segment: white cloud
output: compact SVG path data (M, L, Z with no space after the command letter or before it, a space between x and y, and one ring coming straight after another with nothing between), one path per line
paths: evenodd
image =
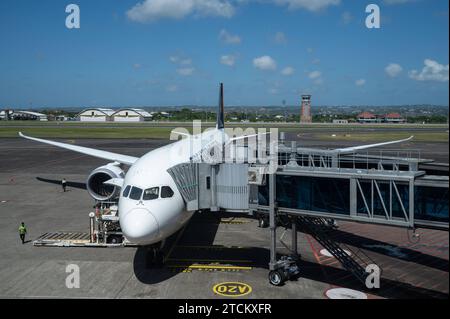
M274 36L273 41L278 44L283 44L287 43L287 39L286 35L282 32L277 32Z
M358 86L364 86L366 84L366 80L364 79L359 79L355 81L355 85Z
M289 67L285 67L281 72L282 75L289 76L293 74L294 74L295 71L293 67L287 66Z
M313 71L309 73L308 76L309 78L314 80L315 79L319 79L321 76L322 75L320 71Z
M223 42L227 44L237 44L241 43L241 38L237 35L233 35L229 33L224 29L222 29L219 34L219 39Z
M345 12L341 15L341 20L343 24L350 24L353 19L353 17L350 12L347 11Z
M417 0L383 0L384 4L391 5L403 4L408 3L415 1Z
M398 76L403 70L403 68L398 64L394 63L390 63L385 69L386 74L389 76L393 78Z
M133 21L143 23L156 21L162 19L181 19L189 16L200 17L219 17L228 18L233 17L236 11L236 7L245 4L249 2L264 3L268 2L277 5L286 7L290 10L296 10L301 9L313 12L319 11L331 6L336 6L340 4L341 0L142 0L126 12L127 17ZM388 4L408 2L412 0L385 0Z
M182 65L190 65L192 64L192 60L189 58L183 58L179 56L170 56L169 59L172 63Z
M166 87L166 91L170 92L174 92L178 90L178 86L176 85L170 85Z
M183 59L179 61L179 64L184 65L190 65L192 64L192 60L188 58L187 59Z
M177 69L177 73L184 76L188 76L192 75L195 70L193 67L187 67L185 68L181 68Z
M308 77L312 80L314 84L319 85L323 84L324 80L323 82L322 74L321 72L316 70L317 71L313 71L308 74Z
M235 56L231 55L222 55L220 58L220 63L229 66L233 66L235 64L236 60Z
M138 3L126 12L127 17L132 21L144 23L145 22L151 22L166 18L171 19L180 19L190 15L199 16L213 16L229 18L233 16L236 10L229 0L145 0Z
M319 85L323 84L323 82L324 82L322 78L318 78L314 80L314 84Z
M269 93L275 95L279 93L279 90L276 88L270 88L268 91Z
M254 67L255 67L262 70L275 70L277 67L276 61L272 58L271 57L266 55L267 56L262 56L254 59L253 62Z
M424 62L425 65L421 71L413 70L409 72L410 78L419 81L428 81L449 82L449 64L445 65L441 64L436 61L427 58Z
M287 5L287 6L289 10L304 9L309 11L316 12L326 8L330 6L335 6L340 4L340 0L273 0L273 2L279 5Z
M138 63L134 63L136 64L133 64L133 68L135 69L139 69L143 66L142 65Z

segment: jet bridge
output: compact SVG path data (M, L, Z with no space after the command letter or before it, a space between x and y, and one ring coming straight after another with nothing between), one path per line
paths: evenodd
M375 263L361 251L347 256L348 248L331 241L328 237L326 230L329 220L342 220L408 228L412 229L426 227L444 230L448 230L448 192L449 186L448 165L446 175L428 175L427 171L436 172L432 161L413 156L412 152L389 154L385 151L378 154L357 153L342 154L331 151L297 148L294 142L290 147L280 145L278 159L279 166L275 174L266 174L264 166L257 163L229 164L183 163L168 170L175 181L190 211L202 210L239 212L252 214L268 222L270 226L271 238L270 270L269 279L272 284L279 285L299 270L295 267L297 251L297 230L310 234L339 260L343 266L363 283L367 275L365 266ZM293 257L276 259L276 232L281 220L286 217L292 229L292 247ZM421 169L425 164L427 169ZM442 171L442 165L438 168Z
M192 211L204 210L234 212L249 212L249 187L248 178L249 164L223 164L213 165L205 163L184 163L167 170L173 178L183 198L187 204L187 210Z

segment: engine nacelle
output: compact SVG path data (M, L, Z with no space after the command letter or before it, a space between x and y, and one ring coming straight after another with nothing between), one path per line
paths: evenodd
M111 200L117 198L120 193L120 187L103 183L113 178L124 178L125 174L121 168L119 163L109 163L109 164L99 167L92 171L87 179L86 186L88 193L95 199L101 201L106 201Z

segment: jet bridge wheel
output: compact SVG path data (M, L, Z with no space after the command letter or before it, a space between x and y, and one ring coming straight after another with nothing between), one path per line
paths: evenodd
M261 228L267 228L269 224L269 221L264 216L260 216L258 220L258 226Z
M275 286L282 286L287 279L287 275L285 273L282 269L277 269L269 272L269 283Z

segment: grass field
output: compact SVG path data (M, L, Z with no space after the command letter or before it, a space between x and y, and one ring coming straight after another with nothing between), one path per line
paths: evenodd
M175 127L192 127L192 122L173 122L169 121L163 122L140 122L136 123L130 122L126 123L114 122L81 122L75 121L61 122L51 121L47 122L25 121L0 121L0 127L28 127L32 126L45 127L93 127L91 126L100 127ZM385 128L448 128L448 124L363 124L354 123L350 124L316 123L309 124L275 122L273 123L252 123L226 122L225 126L234 127L268 127L291 128L300 128L304 130L322 128L365 128L363 129L376 128L380 129ZM215 122L205 122L201 122L202 127L210 127L215 125Z
M370 133L339 134L333 136L330 134L313 134L313 138L324 141L332 141L336 140L341 141L353 141L370 142L374 142L394 140L398 140L407 138L412 135L414 135L413 141L422 142L449 142L449 137L448 133L444 132L422 132L410 134L406 132L372 132Z
M148 127L126 128L92 128L88 127L84 128L80 127L62 127L58 128L48 127L26 127L20 128L4 127L0 127L0 137L17 137L20 130L25 134L35 137L50 138L142 138L165 139L169 139L170 136L171 128Z
M173 128L184 127L192 132L192 123L169 122L123 123L91 123L69 122L60 123L54 122L12 121L6 122L2 121L0 125L0 137L17 137L19 130L30 136L48 138L137 138L168 139ZM356 124L346 125L320 124L304 125L292 123L253 123L249 124L235 123L227 123L226 126L234 128L239 127L243 129L249 127L258 128L266 128L275 127L284 132L307 134L309 138L318 140L331 141L335 140L371 142L401 139L414 135L415 141L426 142L448 142L448 126L444 125L369 125L360 125ZM202 128L211 127L215 123L202 123Z

